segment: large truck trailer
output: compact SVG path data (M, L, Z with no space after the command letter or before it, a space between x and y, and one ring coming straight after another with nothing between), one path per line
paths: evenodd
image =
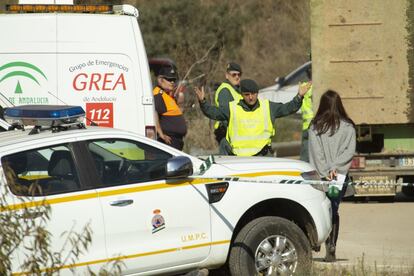
M314 108L318 107L320 96L328 89L333 89L340 94L348 114L355 121L357 134L357 152L354 158L350 172L354 181L363 181L384 184L380 185L368 185L357 187L355 196L394 196L401 185L394 185L403 182L414 182L414 28L414 0L342 0L311 0L311 34ZM413 187L402 186L402 191L408 195L414 195Z

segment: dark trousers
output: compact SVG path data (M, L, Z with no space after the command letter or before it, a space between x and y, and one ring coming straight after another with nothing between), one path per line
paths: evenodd
M252 156L264 156L273 157L274 153L273 149L272 149L271 145L266 145L257 153ZM232 152L231 151L231 147L230 146L228 147L230 148L226 149L230 151L226 154L228 155L232 155L232 156L236 155Z
M309 151L308 147L309 139L308 129L304 130L303 129L302 136L300 153L300 160L307 162L309 162Z
M340 192L339 196L336 198L329 198L331 203L332 213L332 229L330 234L328 238L325 243L326 247L326 255L325 260L330 262L336 260L336 246L339 234L340 219L339 212L339 206L341 201L345 194L347 188L347 184L344 184L341 191ZM348 175L345 180L345 182L349 181Z
M225 139L227 131L227 127L222 124L219 124L218 128L214 130L214 133L216 141L220 144L223 138L224 139Z
M332 198L334 199L329 198L331 202L332 212L332 220L335 221L339 221L339 206L341 201L345 194L347 188L347 184L344 184L341 191L340 192L339 196L336 198ZM348 181L348 177L347 176L345 182Z
M271 146L272 145L265 145L267 146L263 147L261 151L260 151L256 154L253 156L273 156L274 152Z
M182 150L184 145L183 138L185 137L181 136L175 136L169 135L171 138L171 144L168 144L170 146L175 148L179 150ZM157 140L162 143L166 144L165 141L160 138L157 139Z

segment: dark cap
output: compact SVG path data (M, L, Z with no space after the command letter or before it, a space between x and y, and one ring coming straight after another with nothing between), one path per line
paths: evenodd
M178 79L178 75L176 69L172 67L166 66L168 67L163 67L159 70L158 75L158 77L162 77L166 79Z
M240 89L242 93L245 92L249 92L258 93L259 89L258 85L257 84L254 80L248 79L242 79L240 83Z
M231 62L227 64L226 69L227 72L232 71L236 71L242 73L241 66L239 64L232 62Z

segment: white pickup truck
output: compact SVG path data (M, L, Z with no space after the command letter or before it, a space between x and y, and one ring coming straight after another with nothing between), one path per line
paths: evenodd
M299 161L266 157L219 157L202 160L140 135L116 129L93 127L84 128L70 127L59 127L57 115L66 112L61 106L43 107L41 117L44 123L50 115L54 125L50 131L40 126L33 131L14 130L0 133L0 149L2 185L10 185L9 209L19 212L24 206L14 203L24 198L32 203L47 202L51 207L52 213L47 227L52 235L52 250L58 250L64 244L60 234L69 229L78 230L88 222L93 232L92 243L87 253L83 254L73 263L60 267L62 275L72 275L71 268L82 274L87 268L97 271L107 262L115 258L123 263L123 275L145 275L183 273L200 268L212 269L226 266L232 275L288 275L307 270L311 263L312 249L317 250L327 237L331 228L331 206L327 197L317 186L305 184L294 184L295 180L315 180L319 176L309 164ZM15 124L19 122L20 111L26 119L36 125L36 110L42 106L34 105L6 109L5 116ZM24 260L25 249L21 247L13 253L14 267L12 272L22 272L19 261Z

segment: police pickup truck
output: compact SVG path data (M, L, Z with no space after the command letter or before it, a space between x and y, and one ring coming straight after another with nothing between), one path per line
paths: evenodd
M92 230L92 243L86 253L81 253L74 263L59 268L62 275L81 274L87 270L98 271L106 263L115 259L122 262L122 274L135 275L178 274L201 268L213 269L221 267L233 275L290 275L308 269L311 262L312 250L318 250L329 234L331 227L331 209L329 200L319 186L308 184L292 184L306 180L318 180L318 175L308 163L285 159L258 157L253 158L219 157L202 160L140 135L112 128L84 127L81 121L85 111L79 106L47 106L34 105L8 108L4 115L11 125L21 128L0 133L1 185L9 190L7 197L9 204L3 211L20 212L24 207L16 202L23 198L33 206L47 203L51 208L51 214L46 227L52 236L51 250L58 250L64 242L60 234L70 229L77 230L89 223ZM27 250L23 246L13 253L13 272L24 273L21 266ZM29 123L35 127L21 126Z

